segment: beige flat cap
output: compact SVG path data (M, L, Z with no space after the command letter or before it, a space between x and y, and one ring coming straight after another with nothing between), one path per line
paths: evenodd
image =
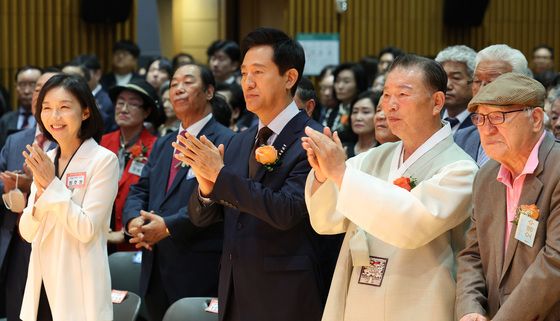
M476 111L478 105L486 105L500 107L514 106L539 107L544 106L546 91L543 85L539 82L529 77L522 74L510 72L501 75L489 84L481 88L477 95L472 98L468 105L468 111L472 112Z

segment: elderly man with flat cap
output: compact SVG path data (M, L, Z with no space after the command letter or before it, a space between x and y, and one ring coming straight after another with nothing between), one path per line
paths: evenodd
M502 75L479 91L469 104L468 109L473 113L471 117L479 132L484 150L491 159L477 174L473 189L473 204L472 225L467 234L467 246L458 256L459 263L456 308L457 318L462 321L487 320L500 321L529 320L560 320L560 146L551 134L543 130L545 89L539 82L518 73L508 73Z

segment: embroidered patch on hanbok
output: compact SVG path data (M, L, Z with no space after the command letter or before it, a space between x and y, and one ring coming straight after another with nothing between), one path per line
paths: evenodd
M382 283L386 269L387 264L388 260L387 258L382 258L378 257L370 256L370 265L362 267L358 281L359 284L363 284L368 285L380 287Z

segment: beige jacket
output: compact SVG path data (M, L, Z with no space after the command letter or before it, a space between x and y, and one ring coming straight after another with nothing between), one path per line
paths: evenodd
M306 187L306 200L313 228L319 233L328 234L346 232L323 317L324 321L353 321L372 320L379 321L432 320L445 321L454 319L455 268L454 249L461 247L465 229L463 224L468 217L471 207L471 190L477 167L470 157L457 146L449 135L410 166L403 176L416 178L419 184L409 192L387 181L392 157L397 149L397 143L390 143L380 146L349 160L340 192L332 182L326 182L310 197L310 191L314 173L309 175ZM364 263L361 259L365 234L367 255L386 259L386 269L380 286L358 284L358 279Z
M475 180L473 196L474 207L471 227L467 234L465 250L461 252L458 258L459 268L457 294L457 317L474 312L491 317L493 321L526 321L539 320L556 321L560 320L560 144L555 143L553 135L547 134L540 147L538 156L539 163L533 174L526 177L518 205L527 205L536 204L540 211L539 222L533 248L515 239L515 230L511 231L507 250L504 254L504 244L506 217L506 201L505 186L496 180L500 164L491 160L480 171Z

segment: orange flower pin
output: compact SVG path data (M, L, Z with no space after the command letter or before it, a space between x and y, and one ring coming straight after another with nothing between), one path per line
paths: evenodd
M280 159L285 150L286 146L285 143L279 153L274 146L270 145L263 145L255 150L255 158L258 163L262 164L267 171L271 172L281 163Z
M416 180L415 178L407 177L402 177L395 179L393 182L393 184L407 190L407 191L411 191L416 185Z
M274 146L270 145L264 145L260 147L258 147L255 151L255 157L257 161L258 162L264 165L269 165L273 164L277 161L278 157L278 153Z
M530 204L532 205L521 205L517 208L515 217L512 223L518 224L519 219L520 215L526 215L535 220L539 219L540 213L540 212L538 208L535 204Z

